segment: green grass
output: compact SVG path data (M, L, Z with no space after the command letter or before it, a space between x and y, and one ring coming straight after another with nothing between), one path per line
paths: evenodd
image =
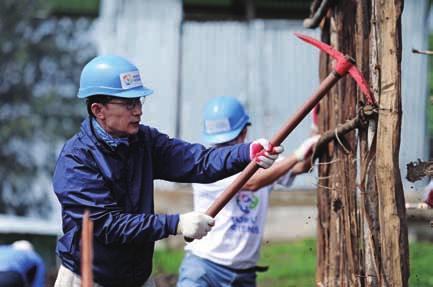
M259 286L271 286L275 287L280 286L288 287L303 286L315 286L316 244L315 240L309 239L307 240L299 241L288 243L283 243L263 244L262 248L261 259L258 265L267 265L270 267L268 271L264 273L258 273L258 282Z
M315 240L311 239L287 243L264 243L262 247L261 259L258 265L269 265L270 269L264 273L258 273L258 285L262 287L268 286L277 287L298 287L315 286L316 244ZM409 284L412 287L433 287L433 274L432 270L433 256L433 243L416 242L410 244L410 270L411 274ZM177 275L179 266L183 256L183 250L175 249L167 250L156 250L154 258L154 276L167 275Z
M166 250L155 250L153 261L153 274L157 275L160 274L177 274L181 262L183 257L184 253L183 249L168 249Z
M432 270L433 256L433 243L421 242L410 244L410 270L411 274L409 282L409 286L420 287L426 287L433 286L433 274Z

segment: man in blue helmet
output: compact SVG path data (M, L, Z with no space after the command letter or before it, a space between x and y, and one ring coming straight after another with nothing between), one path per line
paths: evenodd
M31 243L25 240L20 240L8 245L0 245L0 286L15 287L45 287L45 266L40 256L35 252Z
M215 224L210 232L204 238L189 243L185 248L186 253L179 271L178 287L226 287L230 286L243 287L256 286L256 272L265 270L268 268L255 266L258 260L268 203L269 193L276 184L290 186L297 174L308 171L311 166L309 155L318 139L318 135L308 139L291 155L277 162L271 167L265 170L259 170L249 179L243 189L236 194L220 212L215 219ZM204 139L209 143L216 146L232 146L244 142L247 134L247 129L250 124L249 117L240 102L232 97L217 97L208 102L204 111ZM206 210L215 200L235 179L237 175L232 176L210 184L193 184L194 194L194 209L199 212Z
M153 179L160 179L179 182L212 182L241 171L252 159L265 168L269 167L282 150L282 146L271 148L268 142L263 140L227 147L206 149L203 145L189 143L169 137L154 128L139 124L142 113L141 98L149 95L153 92L142 85L138 68L123 57L112 55L95 57L82 69L78 98L86 98L89 117L83 121L80 131L65 144L57 161L53 178L54 190L62 207L63 235L59 238L56 251L61 261L61 265L55 286L80 286L80 234L84 210L90 210L90 217L94 224L93 245L93 270L94 286L155 286L150 278L155 240L178 234L197 239L204 237L214 224L214 219L198 211L184 214L154 214Z

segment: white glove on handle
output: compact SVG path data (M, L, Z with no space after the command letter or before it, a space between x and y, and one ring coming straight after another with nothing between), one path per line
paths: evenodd
M215 222L213 218L205 214L193 211L188 213L182 214L179 217L179 221L177 229L177 234L183 234L186 238L200 239L206 235L211 229Z
M308 157L313 151L313 149L320 137L320 135L315 135L305 140L294 152L294 154L297 160L300 161L301 161Z
M265 169L270 167L278 157L284 150L283 146L278 146L272 147L268 140L262 138L252 142L250 145L250 159L255 161L258 165Z

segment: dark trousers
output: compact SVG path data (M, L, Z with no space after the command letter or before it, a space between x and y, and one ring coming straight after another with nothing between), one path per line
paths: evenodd
M0 287L25 287L25 283L22 278L18 272L10 271L0 271Z

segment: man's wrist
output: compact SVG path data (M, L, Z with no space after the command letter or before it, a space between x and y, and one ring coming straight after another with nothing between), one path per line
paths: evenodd
M180 218L179 214L169 214L171 215L166 215L167 217L167 221L168 233L172 235L174 235L178 234L178 230L179 226Z

